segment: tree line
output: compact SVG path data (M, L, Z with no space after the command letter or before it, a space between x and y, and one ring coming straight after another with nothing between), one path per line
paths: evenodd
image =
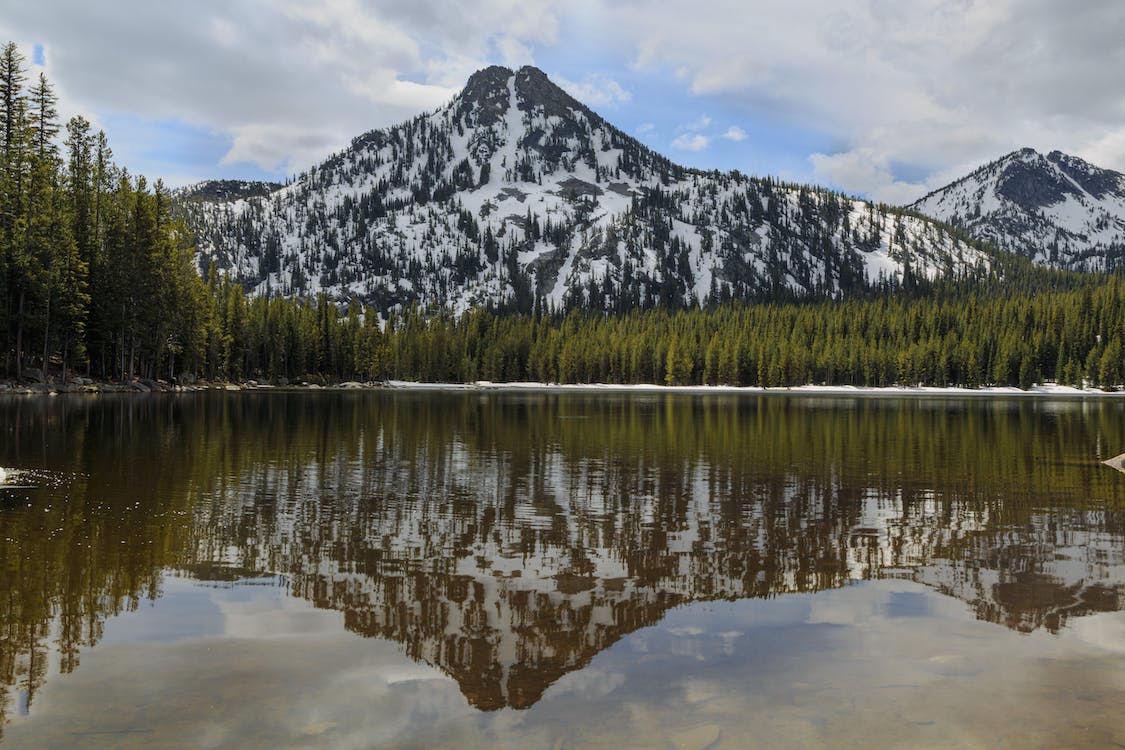
M425 317L415 310L393 323L372 363L371 375L423 381L510 381L644 383L676 385L793 386L813 383L885 386L894 384L1027 386L1046 381L1114 387L1125 382L1125 283L1117 275L1092 286L1015 296L970 292L914 297L891 293L864 299L799 303L730 305L672 311L659 309L616 316L587 315L574 311L564 317L500 316L477 310L458 318Z
M206 334L184 358L198 376L216 380L317 381L398 379L433 382L507 381L641 383L680 385L791 386L815 383L878 386L901 384L1026 387L1041 381L1112 387L1125 383L1125 276L1084 277L1048 272L1042 277L1050 282L1019 289L957 285L917 295L889 291L860 298L783 303L725 304L702 308L642 310L618 315L580 311L519 315L476 309L459 316L414 307L382 320L376 311L353 303L345 309L325 295L305 300L248 296L240 286L211 272Z

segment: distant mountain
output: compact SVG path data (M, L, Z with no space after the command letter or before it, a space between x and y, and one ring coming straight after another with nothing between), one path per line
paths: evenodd
M1125 175L1094 166L1078 158L1054 150L1045 156L1027 147L982 167L967 176L928 195L911 206L916 211L962 229L979 240L990 242L1005 250L1023 255L1038 263L1077 271L1100 271L1125 266Z
M977 272L988 266L990 258L933 222L826 190L725 173L695 171L676 164L623 133L553 83L537 68L490 67L473 74L464 90L445 107L392 128L370 131L284 188L187 191L177 197L179 211L196 233L202 269L212 262L256 292L300 296L324 292L340 299L358 298L384 311L413 302L460 311L479 304L529 311L536 303L618 310L658 305L677 306L713 299L748 299L848 293L882 283L910 285L916 279Z

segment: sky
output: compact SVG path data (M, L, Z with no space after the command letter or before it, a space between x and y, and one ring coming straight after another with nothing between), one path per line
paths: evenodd
M1070 153L1125 173L1125 5L1119 0L852 0L690 0L474 0L190 0L117 0L106 4L77 0L6 1L0 17L0 40L18 43L32 76L43 70L56 88L64 118L79 113L106 131L119 164L175 187L206 178L283 179L319 162L368 130L392 125L448 102L475 70L490 64L537 66L606 119L681 164L820 184L894 204L910 202L979 166L1023 146Z

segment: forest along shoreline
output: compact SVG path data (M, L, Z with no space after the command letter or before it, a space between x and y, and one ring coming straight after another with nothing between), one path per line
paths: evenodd
M1094 387L1081 388L1051 383L1035 384L1025 389L1012 386L983 386L979 387L914 385L867 386L812 384L793 386L667 385L650 384L513 382L476 381L467 383L406 381L397 380L329 382L289 381L284 377L274 382L251 380L238 382L196 380L190 376L180 383L159 379L136 379L126 382L96 380L80 376L68 377L65 383L57 377L42 377L37 370L25 374L25 381L0 380L0 396L118 393L178 393L264 391L358 391L377 390L530 392L710 394L714 395L785 394L810 396L923 397L976 397L1103 398L1125 399L1125 386L1110 391Z

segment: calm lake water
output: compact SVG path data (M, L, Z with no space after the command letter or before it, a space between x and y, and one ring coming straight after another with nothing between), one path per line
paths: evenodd
M418 392L266 393L0 399L0 466L18 469L0 490L0 747L528 748L969 747L1125 747L1125 475L1098 462L1125 451L1125 403L1117 401Z

